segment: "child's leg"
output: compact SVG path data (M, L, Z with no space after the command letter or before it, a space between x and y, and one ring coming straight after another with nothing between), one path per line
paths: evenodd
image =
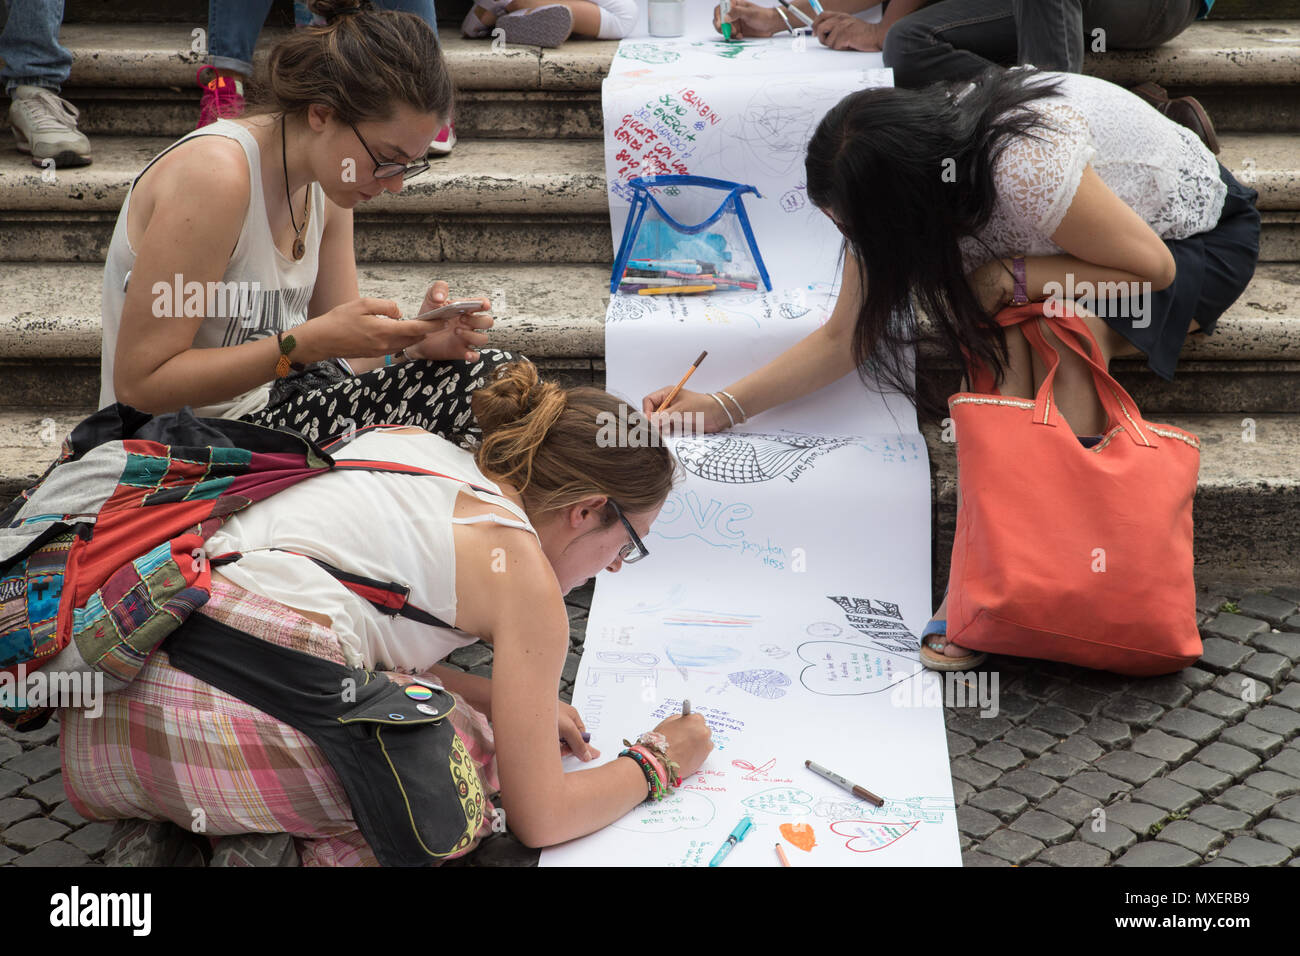
M508 0L479 0L466 16L462 24L462 33L467 37L475 38L486 37L496 22L498 16L505 12Z

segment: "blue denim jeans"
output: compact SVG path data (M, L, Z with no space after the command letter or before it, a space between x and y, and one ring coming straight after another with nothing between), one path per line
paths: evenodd
M7 0L8 15L0 39L0 57L4 62L0 76L4 81L6 93L11 93L15 86L24 85L44 87L58 92L69 76L72 59L71 53L57 41L64 11L64 0Z
M896 86L914 88L933 82L964 79L995 63L1027 63L1045 70L1080 73L1086 44L1091 48L1098 36L1094 31L1103 30L1106 49L1147 49L1166 42L1179 34L1204 11L1203 0L943 0L930 4L897 21L887 34L883 52L885 64L893 69Z
M270 9L273 0L209 0L208 41L209 62L217 68L236 71L250 78L253 72L252 62L254 46ZM436 14L434 0L376 0L375 6L380 9L414 13L431 26L437 36Z

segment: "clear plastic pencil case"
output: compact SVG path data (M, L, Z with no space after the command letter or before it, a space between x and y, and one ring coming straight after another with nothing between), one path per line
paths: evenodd
M651 294L771 290L771 283L756 242L741 196L747 192L761 198L755 186L692 175L660 175L635 178L628 183L634 195L611 277L610 293Z

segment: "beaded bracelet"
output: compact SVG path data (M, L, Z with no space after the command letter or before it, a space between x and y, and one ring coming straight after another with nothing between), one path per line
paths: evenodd
M656 772L662 784L665 795L671 795L672 791L670 784L671 777L663 764L652 751L645 747L641 746L634 746L628 749L641 754L648 760Z
M654 751L638 742L634 743L624 740L625 746L630 750L641 754L650 761L651 765L658 773L666 787L671 778L665 765Z
M681 786L680 766L668 756L668 740L664 735L650 730L637 737L636 746L643 747L649 754L660 762L665 772L665 779L674 787ZM626 741L624 745L633 746Z
M629 757L636 762L644 774L649 785L649 792L647 799L655 801L661 801L665 795L663 784L657 772L652 765L649 759L642 754L632 749L621 751L618 757Z

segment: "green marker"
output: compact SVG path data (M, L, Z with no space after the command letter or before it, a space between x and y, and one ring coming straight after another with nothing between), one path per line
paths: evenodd
M720 9L721 17L721 30L725 41L731 41L732 26L728 21L730 11L730 4L729 0L722 0Z

